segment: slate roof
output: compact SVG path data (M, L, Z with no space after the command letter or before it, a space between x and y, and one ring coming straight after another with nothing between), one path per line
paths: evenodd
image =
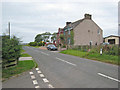
M67 26L64 27L64 29L68 28L72 28L73 29L85 19L80 19L80 20L73 22L72 23L67 25Z
M112 35L108 36L103 38L114 37L120 37L120 36Z

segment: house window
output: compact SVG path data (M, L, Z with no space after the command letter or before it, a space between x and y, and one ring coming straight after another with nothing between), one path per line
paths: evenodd
M70 29L68 32L69 36L70 34Z
M100 30L98 28L98 34L100 34Z
M70 44L70 39L68 39L68 44Z

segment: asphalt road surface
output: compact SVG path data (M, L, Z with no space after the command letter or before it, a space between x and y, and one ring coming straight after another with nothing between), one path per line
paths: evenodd
M29 54L33 57L33 58L38 64L38 68L34 69L30 71L26 72L18 77L8 80L4 82L3 83L3 88L118 88L118 84L120 81L118 78L118 66L101 62L97 61L80 58L75 56L67 55L52 51L44 50L38 49L40 48L29 47L25 46L24 49Z

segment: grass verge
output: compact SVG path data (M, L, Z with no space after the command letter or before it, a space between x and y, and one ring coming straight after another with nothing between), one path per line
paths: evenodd
M30 55L26 53L23 53L22 52L21 57L32 57Z
M94 53L84 52L77 50L63 50L65 51L61 51L60 53L67 54L80 57L83 58L85 58L99 61L113 64L119 65L118 60L118 56L108 55L104 55L106 54L101 55L98 53Z
M3 69L2 72L2 78L5 78L3 79L8 78L10 77L21 73L31 69L34 67L35 67L36 64L35 63L33 60L28 60L24 61L20 61L19 60L18 65L12 67L6 68L8 69Z

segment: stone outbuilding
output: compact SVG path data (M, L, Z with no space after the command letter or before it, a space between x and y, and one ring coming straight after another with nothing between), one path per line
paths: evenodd
M112 44L116 44L116 45L120 44L120 36L111 35L109 36L104 38L104 42L107 43Z

